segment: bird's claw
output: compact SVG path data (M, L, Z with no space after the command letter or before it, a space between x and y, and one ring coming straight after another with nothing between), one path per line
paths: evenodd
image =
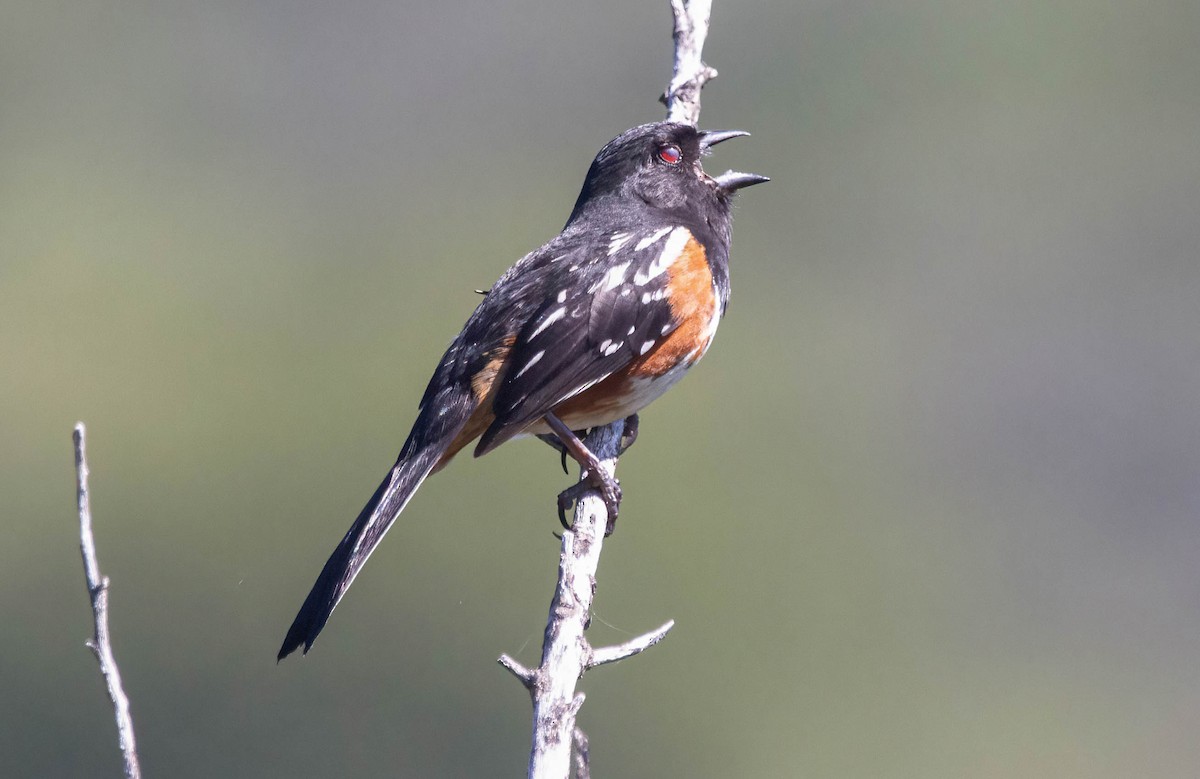
M579 485L579 484L560 492L557 497L557 512L560 523L565 530L570 530L572 526L566 517L566 511L570 509L576 500L576 496L574 492Z
M559 520L563 527L569 530L573 526L566 520L566 513L590 488L598 490L606 508L607 514L605 537L610 536L614 531L622 496L622 492L618 480L600 470L598 474L590 469L580 481L560 493L557 498L557 507Z
M554 434L537 434L536 437L559 452L561 465L564 473L569 475L570 471L567 462L569 451L568 447Z

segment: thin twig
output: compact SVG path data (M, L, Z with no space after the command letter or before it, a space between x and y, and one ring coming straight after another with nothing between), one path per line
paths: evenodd
M602 665L615 662L640 653L661 641L674 625L674 620L670 620L655 630L637 637L618 645L593 649L586 664L586 670Z
M141 774L129 701L124 691L118 667L111 646L107 612L109 579L100 573L92 527L88 486L89 471L86 459L86 430L81 421L75 427L73 436L77 477L77 497L80 528L80 544L86 581L94 615L94 637L85 643L96 657L105 680L118 728L119 744L124 760L124 772L127 779L140 779Z
M531 691L536 680L536 672L524 666L506 653L501 655L498 659L499 664L511 672L523 685L527 689Z

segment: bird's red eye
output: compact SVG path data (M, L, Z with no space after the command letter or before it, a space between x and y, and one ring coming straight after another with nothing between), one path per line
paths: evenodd
M667 145L660 148L658 152L659 158L664 162L673 165L679 163L682 158L682 153L678 146L672 145Z

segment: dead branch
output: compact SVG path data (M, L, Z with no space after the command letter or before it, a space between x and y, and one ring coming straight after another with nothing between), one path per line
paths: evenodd
M80 545L87 587L92 606L94 622L94 636L85 643L97 658L113 707L118 731L119 745L124 761L124 772L127 779L140 779L141 774L129 701L124 691L119 669L112 650L108 621L108 597L109 579L100 573L92 527L88 482L89 471L86 459L86 431L83 422L78 422L73 434L77 480L77 498L80 527Z

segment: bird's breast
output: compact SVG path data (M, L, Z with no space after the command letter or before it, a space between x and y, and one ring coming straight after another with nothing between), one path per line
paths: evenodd
M702 245L691 236L667 269L666 298L671 310L671 324L656 338L634 345L636 354L625 366L594 385L560 403L553 411L573 429L582 429L622 419L643 409L681 379L686 372L703 357L711 344L720 321L721 309L719 294Z

